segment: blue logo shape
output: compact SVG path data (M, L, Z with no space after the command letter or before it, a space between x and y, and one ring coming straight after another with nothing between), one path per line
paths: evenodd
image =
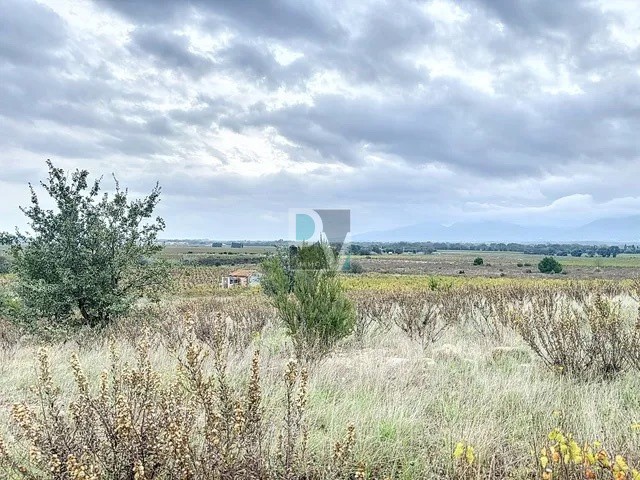
M296 241L304 241L308 240L312 238L315 232L315 228L316 228L314 219L310 216L306 214L296 214L296 227L295 231L296 237Z

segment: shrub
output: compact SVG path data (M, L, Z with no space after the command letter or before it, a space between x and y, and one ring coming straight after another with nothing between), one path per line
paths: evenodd
M165 385L160 373L153 368L149 357L150 343L143 341L138 344L136 364L130 365L120 362L118 353L113 347L111 367L101 375L98 385L92 385L75 354L70 360L75 389L63 392L53 381L48 355L44 349L38 355L38 378L35 390L38 400L37 404L18 403L13 406L12 415L23 449L10 449L0 438L0 469L10 478L54 480L79 479L141 480L146 479L271 479L322 478L351 478L358 471L353 454L355 438L353 425L348 427L346 437L334 445L334 461L320 469L307 453L308 428L305 414L307 402L307 372L291 360L285 369L282 423L270 426L264 422L258 353L254 355L251 369L244 390L235 388L229 378L223 345L212 352L190 340L178 354L178 373ZM207 357L212 353L213 373L207 373Z
M163 248L156 243L157 233L164 229L164 222L159 217L147 224L159 200L160 190L157 185L146 198L129 201L127 190L122 190L117 182L114 196L100 195L100 179L89 185L88 172L77 170L68 178L64 171L47 162L49 167L49 179L41 184L58 209L52 210L42 208L35 190L31 187L31 206L22 209L34 234L1 235L2 242L10 244L14 270L17 276L16 290L26 307L34 316L70 324L74 313L79 312L83 324L93 327L107 325L114 317L125 313L139 298L153 293L165 285L169 277L165 263L140 261L158 253Z
M558 273L562 272L563 267L559 262L552 257L544 257L538 264L538 268L541 273Z
M459 320L462 312L462 304L458 295L452 295L446 292L429 290L417 293L413 292L396 292L391 299L394 308L393 317L396 324L411 340L419 342L423 348L439 339L447 329Z
M385 294L380 292L367 292L365 293L356 293L351 296L355 304L356 316L354 327L354 334L357 340L361 340L370 328L376 327L381 331L389 331L393 322L393 306L389 298L389 294Z
M23 308L20 300L12 290L12 289L6 286L0 285L0 318L4 317L18 322L21 319Z
M478 266L483 265L484 263L483 258L479 257L476 257L473 262L473 265Z
M345 295L341 284L334 272L325 270L306 270L297 272L293 293L286 295L277 295L275 304L293 342L297 358L310 363L321 358L331 351L337 342L350 334L354 326L355 316L354 308Z
M638 346L630 349L630 342L633 338L634 323L623 317L619 303L615 304L605 298L599 293L582 301L570 299L565 292L550 288L544 288L535 293L528 301L521 302L516 309L519 313L513 321L513 326L523 339L548 367L564 375L587 378L592 377L610 377L624 369L628 365L632 354L638 352Z
M337 342L351 333L355 322L355 312L353 306L345 294L332 260L332 253L328 246L320 244L303 246L296 250L293 256L283 259L280 255L270 259L264 266L266 291L271 295L280 317L284 323L293 342L295 352L298 359L307 362L317 361L331 351Z

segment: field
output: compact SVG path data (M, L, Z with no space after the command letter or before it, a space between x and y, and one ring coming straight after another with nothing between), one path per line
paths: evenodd
M275 251L275 247L259 246L248 246L240 248L221 247L169 245L162 252L163 257L175 260L191 256L202 256L243 255L251 255L258 256Z
M304 380L300 365L292 366L293 347L275 312L259 288L222 290L218 280L235 266L174 266L175 289L158 304L141 303L134 312L101 332L79 331L65 339L32 337L4 322L0 334L0 431L11 451L29 442L14 420L20 411L10 406L22 403L37 412L49 404L30 386L44 381L37 368L46 348L52 383L62 390L55 403L65 411L72 402L99 403L101 371L112 372L110 351L118 351L120 365L141 369L131 379L153 377L145 392L183 382L197 345L213 353L200 364L203 373L217 375L218 361L223 361L232 400L226 417L224 401L215 396L216 415L232 424L250 410L252 370L259 365L260 411L263 467L277 478L522 478L545 478L541 450L545 445L557 478L583 479L592 469L601 478L632 478L632 467L640 465L640 360L640 338L635 334L640 290L633 280L640 267L640 257L560 259L569 268L569 275L525 274L522 269L534 269L539 257L506 253L444 252L426 256L397 255L359 259L367 273L342 276L342 282L357 308L357 328L331 355L308 368L308 380ZM192 397L162 407L179 417L187 406L199 421L174 421L171 425L187 438L205 438L204 413ZM252 429L238 426L232 445L239 453L229 460L238 471L229 478L253 478L237 472L247 468L247 458L255 456ZM631 467L621 476L600 464L585 464L585 441L599 454L604 450L613 463L617 453ZM226 255L209 248L168 249L166 256L173 261L182 255ZM194 465L210 465L220 444L202 452L199 440L193 447ZM571 446L570 431L581 452L555 463L552 453ZM72 427L66 436L80 442L93 441ZM563 329L567 334L550 346L544 343ZM102 411L118 413L118 396ZM482 256L489 265L472 267L474 257ZM282 442L283 436L293 438L290 450ZM557 428L562 429L567 445L558 440ZM39 465L37 451L26 463ZM126 400L140 409L136 394ZM191 478L177 474L150 478ZM85 378L90 394L82 394ZM164 413L153 410L160 423ZM531 263L533 267L517 267L517 263ZM292 454L284 461L282 451Z
M363 266L365 271L370 272L402 274L474 276L487 277L521 277L542 278L546 276L538 272L537 265L544 256L511 252L448 251L441 251L428 255L413 255L409 254L393 255L377 255L366 257L352 257ZM583 279L594 278L627 278L640 276L640 255L632 254L621 254L614 258L592 257L556 257L565 268L566 277ZM476 257L483 257L484 265L474 267L473 262Z

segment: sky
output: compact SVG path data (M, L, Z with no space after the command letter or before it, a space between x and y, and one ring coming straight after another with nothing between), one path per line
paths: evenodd
M0 0L0 231L25 226L18 206L29 204L28 183L45 178L47 158L66 170L85 169L104 178L108 190L112 172L133 196L148 193L158 181L163 193L158 212L167 222L164 238L264 239L287 238L290 208L350 208L353 234L424 222L439 223L503 220L524 225L578 225L600 218L640 214L639 122L640 118L640 7L636 0L576 1L518 0L348 1L336 0L193 0L184 3L149 0Z

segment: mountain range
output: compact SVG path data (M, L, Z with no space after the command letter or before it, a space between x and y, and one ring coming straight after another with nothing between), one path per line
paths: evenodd
M545 243L552 242L575 243L640 243L640 215L632 216L599 219L581 226L564 227L552 226L525 226L513 223L497 221L475 222L460 222L447 226L427 222L381 231L369 232L352 236L352 241L379 241L383 242L402 241L443 241L460 242Z

